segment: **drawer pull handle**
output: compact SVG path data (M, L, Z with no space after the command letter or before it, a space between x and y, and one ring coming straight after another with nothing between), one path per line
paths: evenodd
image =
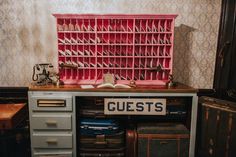
M49 126L53 126L51 125L56 126L57 125L57 121L46 121L46 124Z
M49 100L43 99L45 100L41 99L37 101L37 106L40 107L65 107L66 105L66 101L64 100Z
M58 143L57 139L48 139L47 141L46 139L46 143L50 145L51 144L52 145L56 145Z

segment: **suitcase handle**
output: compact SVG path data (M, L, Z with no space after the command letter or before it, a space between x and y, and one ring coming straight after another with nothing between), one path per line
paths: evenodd
M105 139L105 135L97 135L96 138L96 142L93 144L97 145L101 145L99 146L103 145L107 145L108 143Z
M96 140L95 145L107 145L108 144L107 141L97 141Z

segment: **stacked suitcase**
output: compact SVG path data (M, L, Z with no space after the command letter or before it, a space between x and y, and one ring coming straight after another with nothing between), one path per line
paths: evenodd
M201 117L199 117L200 126L199 127L201 130L198 131L198 148L199 146L198 154L199 156L210 157L235 157L236 155L236 150L235 152L236 144L236 104L235 102L231 102L210 97L202 97L199 99L199 103L201 107Z
M112 117L104 114L104 98L100 97L80 97L75 101L78 102L79 110L78 114L79 116L78 123L79 128L78 147L78 154L82 157L124 157L122 156L131 157L170 157L175 156L188 157L189 153L189 131L186 127L188 124L187 112L189 111L188 98L167 98L167 114L164 116L129 116L129 118L123 116L123 118L119 117ZM122 119L125 119L125 124L121 125Z
M119 121L115 119L109 118L104 116L103 111L103 99L97 98L84 97L78 100L80 108L79 116L80 114L79 123L79 155L82 157L121 157L125 156L125 131L123 127Z

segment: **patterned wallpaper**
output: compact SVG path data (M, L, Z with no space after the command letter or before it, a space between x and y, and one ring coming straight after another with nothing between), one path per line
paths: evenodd
M172 13L180 15L176 18L175 30L174 59L174 68L173 72L175 80L197 88L211 88L213 83L214 70L218 31L221 6L221 0L22 0L18 1L14 0L0 0L0 86L27 86L31 83L32 69L33 65L42 62L50 62L57 66L57 58L56 21L52 14L55 13L91 13L104 14L108 13L141 14L157 14Z

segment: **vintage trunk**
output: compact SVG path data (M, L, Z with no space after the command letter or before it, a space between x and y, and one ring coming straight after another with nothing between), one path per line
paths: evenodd
M209 157L235 157L236 155L236 150L235 152L236 144L236 133L232 130L236 130L236 103L230 102L208 97L201 97L199 101L199 102L202 106L201 131L200 154L200 156Z
M80 129L80 134L83 135L87 135L91 136L96 135L110 135L114 134L118 132L122 129L118 121L111 119L80 119L80 125L79 123Z
M22 121L26 119L27 115L27 109L26 104L21 103L19 104L0 104L0 129L12 129L18 126Z
M124 157L125 155L125 153L124 148L112 149L83 149L81 148L79 153L80 155L80 157Z
M117 148L124 147L124 139L125 139L124 135L124 131L121 131L121 132L111 135L103 135L89 136L81 135L80 138L80 148Z
M145 124L139 124L137 129L138 139L138 157L188 157L189 143L189 132L185 126L181 124L167 123L147 123Z

